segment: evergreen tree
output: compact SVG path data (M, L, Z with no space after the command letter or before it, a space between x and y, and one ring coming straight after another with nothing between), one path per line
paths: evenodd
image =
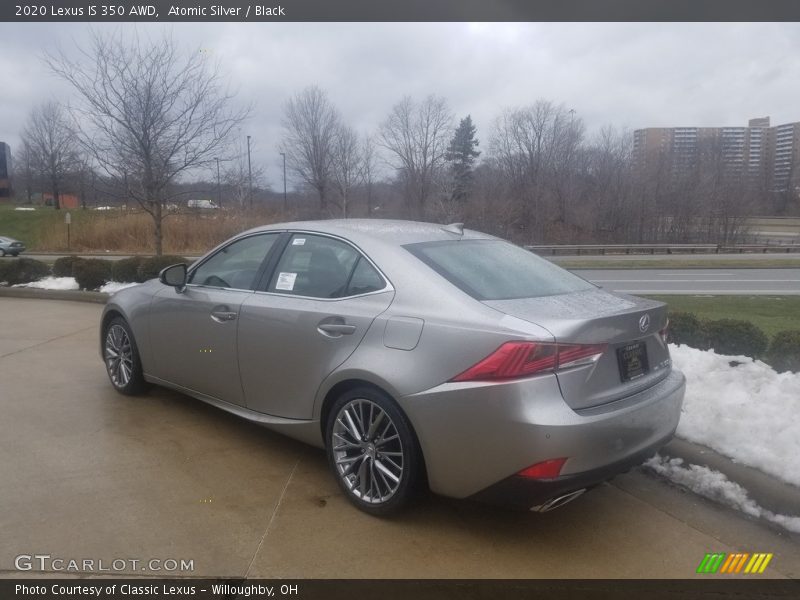
M451 196L452 200L463 201L467 198L471 184L474 160L480 155L480 151L476 149L480 142L475 138L476 128L473 123L470 114L460 121L449 145L446 155L446 159L450 165L450 169L454 184Z

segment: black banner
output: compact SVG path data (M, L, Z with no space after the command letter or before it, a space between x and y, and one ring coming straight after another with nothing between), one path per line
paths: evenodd
M619 21L625 22L648 21L800 21L800 3L795 0L400 0L393 2L382 0L274 0L268 3L240 0L152 0L148 3L131 0L52 0L48 2L0 2L0 21L37 22L81 21L90 22L136 22L222 21L257 22L284 21L354 22L363 21L401 22L484 21Z
M31 600L124 599L165 599L226 600L282 598L296 598L306 600L400 599L427 600L439 599L468 600L502 600L538 598L549 600L572 599L578 600L644 598L655 600L682 598L718 600L724 598L796 599L800 590L800 582L793 580L737 579L689 580L286 580L132 579L99 578L95 579L54 579L0 580L0 598L7 600L27 599Z

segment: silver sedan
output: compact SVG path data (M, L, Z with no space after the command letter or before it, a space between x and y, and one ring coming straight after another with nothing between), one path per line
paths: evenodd
M10 237L0 236L0 257L10 255L15 257L26 250L25 244Z
M248 231L220 245L191 266L175 265L162 270L160 278L113 294L102 316L100 349L111 383L122 394L142 393L150 383L173 388L286 435L326 449L331 469L345 495L359 508L373 514L389 514L406 504L419 486L427 485L434 493L544 511L563 505L588 489L645 460L674 435L686 386L683 375L672 368L666 340L667 317L664 303L605 291L509 242L455 225L373 220L334 220L277 224Z

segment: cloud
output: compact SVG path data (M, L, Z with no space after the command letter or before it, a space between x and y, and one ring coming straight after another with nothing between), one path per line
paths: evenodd
M490 124L503 107L529 104L542 97L568 106L584 119L590 133L609 123L626 128L685 125L744 125L750 117L771 115L774 123L800 120L796 102L800 88L800 25L793 23L766 24L596 23L531 24L527 23L187 23L181 24L93 25L97 28L118 27L157 36L169 31L188 51L203 49L217 60L243 102L253 102L257 110L242 135L251 135L255 143L254 159L265 166L273 187L281 187L278 150L282 106L291 94L312 83L326 89L347 121L363 132L374 131L394 103L407 94L418 97L433 93L446 97L457 117L472 114L481 140L488 140ZM0 71L6 79L0 98L0 138L17 148L21 127L31 107L48 98L70 99L71 90L47 72L40 56L59 47L70 53L87 40L88 24L4 23L0 25Z

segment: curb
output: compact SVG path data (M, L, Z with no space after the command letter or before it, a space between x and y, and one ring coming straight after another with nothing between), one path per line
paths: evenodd
M0 297L57 300L86 302L104 304L106 303L110 295L102 292L70 290L47 290L32 288L28 288L0 287Z
M800 516L800 488L794 486L756 469L736 462L707 447L674 437L670 442L659 450L659 454L673 458L680 458L689 463L707 467L722 473L730 480L740 485L747 491L749 496L762 507L775 513L790 516Z

